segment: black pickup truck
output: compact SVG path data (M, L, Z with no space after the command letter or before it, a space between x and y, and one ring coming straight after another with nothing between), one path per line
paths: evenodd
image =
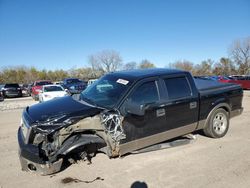
M206 135L213 138L218 138L222 137L227 133L229 126L229 119L242 113L242 104L243 92L241 87L237 85L220 83L212 81L199 79L194 79L190 73L184 71L164 69L148 69L144 70L123 71L107 74L94 83L80 94L64 97L40 104L33 105L26 108L23 112L21 120L21 125L18 131L19 153L22 169L28 171L35 171L45 175L54 173L60 171L64 163L73 157L84 159L89 159L99 152L103 152L110 157L120 156L198 130L203 130Z

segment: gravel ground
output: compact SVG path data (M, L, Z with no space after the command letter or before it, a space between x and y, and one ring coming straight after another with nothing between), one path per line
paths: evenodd
M197 135L197 139L190 144L163 150L134 155L129 155L123 158L110 159L106 156L101 154L92 159L93 164L89 165L85 162L80 162L69 167L63 171L52 176L42 176L27 172L21 171L18 156L18 145L16 135L20 120L22 109L17 109L4 111L0 111L0 158L0 187L42 187L61 187L70 188L74 187L113 188L129 188L136 182L145 182L141 188L152 188L156 187L169 188L180 187L223 188L249 188L250 186L250 124L250 93L248 90L244 95L243 105L244 111L242 115L231 119L229 132L226 136L220 139L212 139L201 135ZM97 179L98 180L91 182L86 182ZM16 106L21 107L25 104ZM29 104L33 104L32 100ZM71 182L72 178L75 181Z
M35 101L30 97L23 97L21 98L8 98L1 102L0 103L0 111L12 110L17 109L22 109L26 107L27 106L29 106L37 103L37 101Z

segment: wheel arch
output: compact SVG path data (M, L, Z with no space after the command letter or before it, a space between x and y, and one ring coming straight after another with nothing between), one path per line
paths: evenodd
M107 144L104 139L98 136L99 135L92 134L89 132L85 132L87 133L82 133L76 134L70 137L66 140L64 142L61 147L57 152L57 156L65 156L71 153L77 149L84 147L91 144L96 145L97 149L103 147L105 147Z
M224 109L227 113L228 111L229 118L230 116L231 108L229 104L225 103L220 103L216 105L212 108L212 111L211 109L207 116L204 124L204 127L206 127L208 123L209 119L214 112L215 111L220 108Z
M209 119L215 110L216 110L220 108L224 109L227 113L228 112L229 117L230 117L231 109L230 105L228 103L224 102L220 103L217 103L217 105L213 105L211 108L211 109L206 117L207 118L205 118L201 120L199 120L196 130L200 130L203 129L207 126Z

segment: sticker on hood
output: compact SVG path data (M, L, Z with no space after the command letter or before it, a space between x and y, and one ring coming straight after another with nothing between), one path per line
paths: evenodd
M130 82L128 81L123 79L119 79L115 82L125 85L126 85Z

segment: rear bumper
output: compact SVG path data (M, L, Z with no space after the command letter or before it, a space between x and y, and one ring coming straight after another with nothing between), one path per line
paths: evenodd
M241 114L242 114L243 110L243 108L239 108L241 109L238 109L231 111L230 116L230 118L232 118Z
M32 171L38 173L42 175L47 175L55 173L61 170L63 159L59 159L59 160L53 163L47 162L49 161L44 161L39 155L39 149L37 146L30 144L25 144L24 141L21 129L20 127L18 130L19 155L19 158L21 166L21 169L24 171Z

